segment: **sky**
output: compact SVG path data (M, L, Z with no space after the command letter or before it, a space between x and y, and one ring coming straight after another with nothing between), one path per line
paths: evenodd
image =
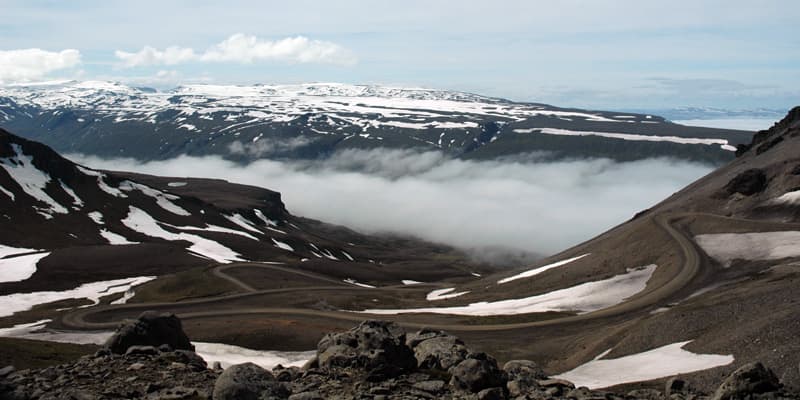
M517 100L587 108L623 109L664 108L687 106L745 109L752 108L787 109L800 102L800 10L795 1L611 0L513 1L509 0L415 1L225 1L75 1L0 0L0 80L4 83L58 79L103 79L167 89L181 84L202 82L232 84L322 82L416 86L466 91Z

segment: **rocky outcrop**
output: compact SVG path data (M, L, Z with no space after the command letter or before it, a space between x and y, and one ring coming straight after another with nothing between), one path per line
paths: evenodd
M277 382L272 373L252 363L245 363L232 366L225 370L217 379L214 386L213 397L216 400L257 400L261 398L286 398L291 393L281 382Z
M318 361L320 367L329 370L339 367L351 367L365 369L370 375L370 379L377 380L393 377L416 368L416 361L410 348L405 344L406 340L405 332L396 324L384 321L364 321L358 326L348 331L340 333L327 334L318 344Z
M194 347L183 330L181 322L174 314L160 314L153 312L145 312L136 320L128 320L121 325L113 336L108 339L106 346L112 353L123 354L132 346L152 346L157 347L165 344L173 349L186 350L194 350Z
M748 169L735 177L725 186L725 190L729 194L739 193L748 196L761 192L766 188L768 182L765 172L759 169Z
M441 331L424 329L408 336L406 343L413 351L419 368L437 370L448 372L466 358L469 352L463 341L456 337Z
M137 342L120 352L104 348L73 363L33 371L16 371L13 367L0 368L0 399L100 399L100 398L199 399L322 400L322 399L471 399L471 400L737 400L738 399L800 399L800 397L782 392L777 377L761 364L744 365L725 380L712 397L691 391L685 381L675 378L666 381L665 392L642 387L624 395L576 387L571 382L550 378L534 361L516 360L507 362L501 370L493 358L483 353L472 352L460 339L444 332L424 329L408 335L394 322L366 321L349 331L326 335L319 343L316 359L303 368L278 366L270 372L250 362L228 367L224 372L218 366L209 369L206 362L191 350L176 350L168 342L155 346L140 344L136 340L126 341L132 327L150 327L138 333L151 338L150 330L167 326L180 328L172 322L174 316L143 315L138 324L133 322L123 325L116 335L120 339L114 343ZM178 329L171 334L180 338L183 331Z
M778 391L781 387L779 380L775 374L760 363L750 363L739 368L722 383L713 396L712 400L732 400L747 399L755 395L774 392Z

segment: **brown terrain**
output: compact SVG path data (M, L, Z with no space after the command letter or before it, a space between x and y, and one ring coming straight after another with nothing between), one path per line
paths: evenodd
M750 146L740 146L738 158L628 221L584 243L529 266L506 270L477 264L458 251L408 238L366 236L347 229L288 214L276 192L214 180L158 177L108 171L106 181L114 187L127 179L178 197L174 202L191 213L184 217L158 208L152 199L136 191L121 199L97 190L94 177L88 178L44 146L0 132L0 158L9 155L9 143L19 143L37 159L54 160L40 166L72 187L87 204L79 211L44 221L38 214L0 195L0 207L13 223L0 229L0 243L19 247L53 249L29 280L0 284L0 294L70 288L86 282L152 274L159 278L135 288L135 296L125 305L109 305L122 294L105 297L97 307L73 308L80 304L49 304L0 319L0 327L50 318L49 329L110 330L147 310L176 313L193 340L227 343L257 349L282 350L310 350L326 332L346 330L366 318L390 319L409 329L430 327L455 333L476 350L487 352L502 362L518 358L535 360L551 375L571 370L610 349L604 360L639 353L676 342L691 341L684 349L701 354L731 354L736 360L731 364L690 374L685 378L701 389L712 390L729 374L747 362L762 361L791 389L800 390L800 343L795 339L800 331L800 256L772 259L734 260L728 265L708 255L694 238L700 234L800 231L800 203L778 203L772 200L800 187L800 107L771 129L757 134ZM618 304L587 313L567 311L481 317L423 313L375 316L354 310L444 307L527 297L613 277L635 267L658 265L644 290ZM259 240L222 232L193 232L226 245L247 260L223 264L189 254L186 243L154 238L132 230L121 222L132 204L169 225L202 227L208 224L244 231L224 216L236 213L257 222L256 209L277 223L245 231ZM108 227L140 245L105 245L86 212L102 209ZM526 270L584 254L590 255L531 277L498 284L499 280ZM426 301L426 294L442 287L470 293L437 302ZM0 343L4 353L30 352L29 347ZM0 170L0 186L15 188L4 170ZM291 252L275 246L272 238L290 246ZM67 204L67 196L54 191L52 197ZM402 279L426 282L418 285L402 285ZM664 384L665 379L636 385ZM168 184L177 181L187 183L177 188ZM345 282L350 279L373 288ZM24 359L19 354L2 359Z

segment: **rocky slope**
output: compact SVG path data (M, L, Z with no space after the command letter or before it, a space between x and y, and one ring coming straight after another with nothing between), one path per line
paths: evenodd
M627 161L655 157L669 157L718 164L731 160L735 146L749 140L750 132L680 126L653 115L558 108L544 104L520 103L466 93L425 89L336 84L273 85L238 86L194 85L163 92L109 82L62 82L38 85L0 86L0 124L9 129L52 146L60 152L92 154L107 157L132 157L142 160L165 159L183 155L217 155L244 161L261 158L306 159L321 158L341 149L406 148L443 152L451 156L482 159L531 154L555 159L601 157Z
M649 399L698 399L728 400L739 399L798 399L798 395L785 392L775 374L760 363L746 365L727 378L714 393L706 394L693 390L691 384L679 379L669 380L664 390L635 390L625 394L590 390L564 380L549 378L535 362L526 360L508 361L501 369L490 355L474 352L458 338L442 331L424 330L408 334L394 323L382 321L366 321L347 331L328 334L319 341L316 357L301 368L277 366L271 372L251 363L233 365L224 370L215 365L209 368L204 360L195 354L176 316L145 313L139 319L126 322L102 349L73 363L36 370L17 371L11 366L0 369L0 399L106 399L117 398L237 400L248 399L504 399Z

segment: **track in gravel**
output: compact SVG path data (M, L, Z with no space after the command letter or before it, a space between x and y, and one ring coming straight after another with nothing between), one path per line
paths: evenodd
M88 316L102 312L145 310L164 310L198 307L224 300L238 299L258 295L294 292L298 290L309 291L348 291L356 290L371 291L378 290L382 291L397 290L390 287L372 289L358 287L321 275L272 264L237 263L216 267L213 272L217 276L231 282L248 292L237 294L172 303L140 303L110 306L103 306L77 310L69 313L62 317L62 323L70 328L98 330L115 328L119 322L90 322L86 320ZM695 244L671 224L676 220L694 214L681 214L669 215L660 214L650 217L651 221L669 234L681 249L683 261L680 270L666 283L620 304L590 313L529 322L479 325L418 323L403 321L399 325L414 328L429 327L429 328L453 331L498 331L572 323L616 316L659 304L685 287L708 265L704 256L699 253ZM257 290L235 278L223 273L229 268L254 266L299 274L307 277L337 284L337 286L324 286L262 290ZM238 315L254 315L311 316L358 322L370 317L371 314L341 311L334 311L281 307L248 307L232 310L212 310L208 311L190 310L175 313L182 319L191 319ZM382 314L380 318L391 317Z

